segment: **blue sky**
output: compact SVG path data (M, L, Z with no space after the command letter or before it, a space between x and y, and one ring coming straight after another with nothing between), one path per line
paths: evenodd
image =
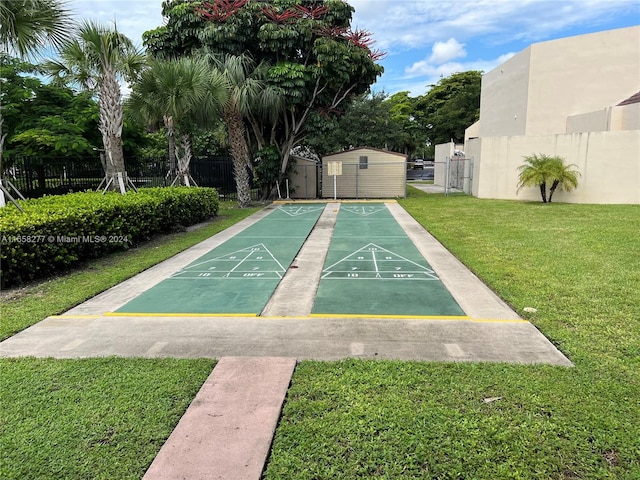
M632 26L640 24L640 1L636 0L347 0L356 8L351 27L369 30L377 44L373 46L388 53L380 63L385 67L385 73L372 88L376 91L384 91L389 94L405 90L410 91L412 96L422 95L443 76L462 71L477 70L489 71L533 43L577 35ZM137 43L142 45L142 33L162 24L161 8L162 0L69 0L68 5L78 19L109 21L117 20L118 29Z

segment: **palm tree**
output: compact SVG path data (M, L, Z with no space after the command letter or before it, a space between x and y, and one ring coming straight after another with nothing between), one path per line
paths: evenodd
M102 135L105 153L104 165L107 180L112 189L119 189L124 194L124 187L128 182L124 161L122 145L123 110L119 80L133 80L144 64L145 57L133 44L130 39L118 31L91 21L85 21L80 26L77 38L65 43L60 50L60 61L49 61L44 66L59 84L77 84L82 88L97 93L99 105L99 128Z
M551 203L553 195L557 188L569 192L577 187L578 183L578 177L581 174L576 170L572 169L578 167L574 164L566 165L561 157L552 157L549 159L552 179L553 181L549 193L548 202Z
M179 60L163 61L149 58L147 67L133 87L133 91L128 103L131 114L149 123L162 122L168 135L169 147L170 173L176 179L185 179L185 184L189 176L188 169L191 156L191 133L195 126L209 126L226 100L227 89L220 74L212 69L206 59L184 58ZM178 162L179 170L176 176L176 136L178 132L182 133L180 155Z
M519 181L517 191L524 187L533 186L539 186L543 203L547 203L546 188L547 183L550 174L547 160L549 157L545 155L534 155L524 157L524 164L518 167L519 172Z
M565 165L563 157L552 157L544 154L534 155L524 157L524 164L518 167L519 172L519 180L517 191L524 187L531 186L539 186L543 203L551 202L553 194L558 187L570 191L577 187L577 176L581 175L576 171L570 169L576 165ZM550 193L547 200L547 184L551 183Z
M16 55L20 57L34 56L38 50L47 45L59 46L66 40L73 29L74 23L64 1L60 0L11 0L0 2L0 55ZM2 183L4 174L3 165L3 151L6 134L1 131L4 121L0 105L0 206L5 206L4 194L13 200L8 191ZM22 196L12 184L8 183L17 193L21 198Z
M66 7L66 2L61 0L10 0L0 2L0 45L3 49L3 53L10 54L15 54L20 57L25 57L33 55L41 48L48 44L59 47L68 39L74 24Z
M256 66L254 61L247 55L226 55L222 57L216 56L209 56L210 60L215 68L222 73L226 84L228 98L222 110L223 117L228 131L231 154L233 159L234 171L239 207L243 208L249 205L251 200L249 178L249 170L251 166L251 157L246 135L245 118L250 117L280 108L277 99L267 87L263 79L265 71L263 64Z

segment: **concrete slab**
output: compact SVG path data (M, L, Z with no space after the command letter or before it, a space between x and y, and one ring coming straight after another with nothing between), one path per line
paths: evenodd
M520 320L519 315L515 312L474 274L430 234L398 204L388 204L387 207L427 261L432 267L452 295L468 316L477 319L502 320Z
M225 357L220 360L161 450L144 476L144 480L173 480L178 479L201 480L259 480L270 448L272 439L296 362L295 358L253 358Z
M311 312L331 237L337 218L340 204L331 202L326 205L314 229L301 249L289 270L276 289L273 295L261 313L262 316L308 316ZM296 294L292 294L295 290Z
M510 362L524 364L544 363L571 367L571 362L528 321L421 320L374 318L333 318L311 317L278 318L252 317L128 317L106 316L79 318L64 316L49 318L0 344L0 357L34 356L39 357L74 358L110 356L137 357L217 358L227 356L263 356L294 357L300 360L337 360L347 358L441 361Z

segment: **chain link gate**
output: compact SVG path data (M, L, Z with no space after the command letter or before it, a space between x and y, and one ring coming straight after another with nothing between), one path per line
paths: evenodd
M468 158L457 156L446 157L445 168L445 195L452 193L463 193L471 195L472 194L473 172L473 157Z

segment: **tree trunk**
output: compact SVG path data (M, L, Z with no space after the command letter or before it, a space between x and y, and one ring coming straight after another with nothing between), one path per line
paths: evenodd
M99 126L103 139L107 167L106 176L109 183L109 189L124 193L127 183L127 177L124 161L122 145L123 110L121 102L120 88L114 71L107 70L99 89L99 105L100 113Z
M176 170L176 153L175 130L174 119L170 116L164 116L163 118L165 127L167 132L168 145L169 167L169 177L174 177Z
M233 159L234 171L234 175L236 183L238 205L241 209L249 206L251 200L248 169L247 166L250 161L248 147L246 142L244 125L242 116L236 109L230 107L225 110L225 121L228 128L231 153Z
M189 134L185 134L181 136L181 147L179 153L176 148L177 166L177 171L172 184L173 186L176 182L179 184L183 184L187 186L191 186L190 181L191 177L189 171L190 162L192 158L191 138Z
M549 203L553 202L552 201L552 197L556 189L559 184L559 182L558 180L554 180L550 189L548 200Z
M540 190L543 203L547 203L546 190L546 182L542 182L540 185Z

